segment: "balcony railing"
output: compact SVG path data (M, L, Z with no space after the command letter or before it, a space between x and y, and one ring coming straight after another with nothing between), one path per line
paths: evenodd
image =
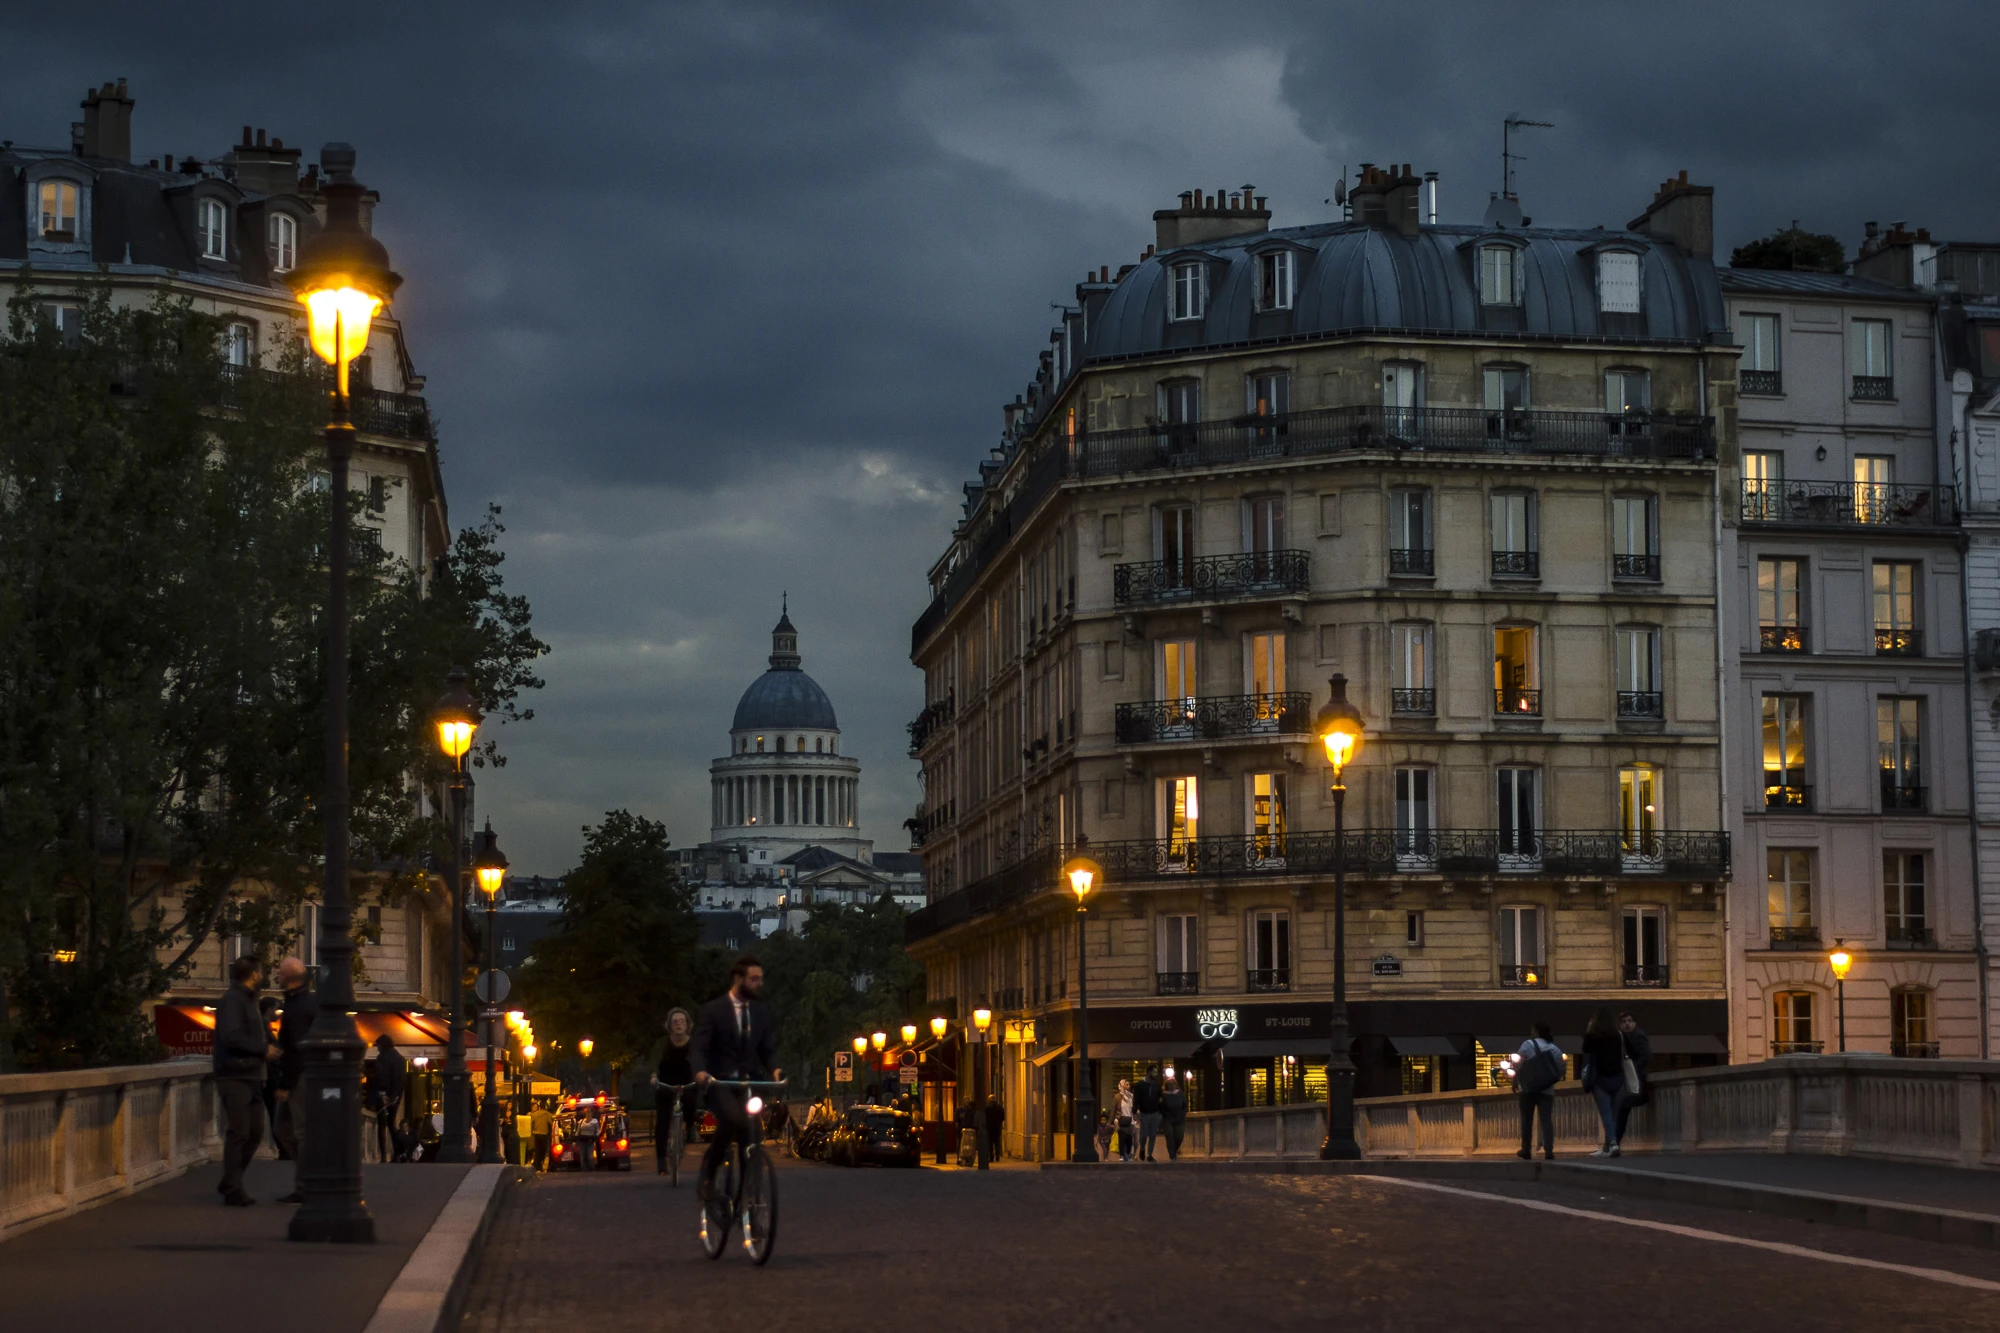
M1739 392L1745 394L1779 395L1783 393L1781 372L1774 370L1739 370Z
M1801 625L1759 625L1759 652L1774 654L1801 654L1809 651L1809 643L1806 626Z
M1627 963L1623 965L1623 986L1630 988L1666 988L1669 984L1669 967L1665 964L1655 963L1651 964Z
M1655 691L1619 691L1617 697L1617 716L1622 719L1639 719L1662 720L1664 715L1663 702L1663 693Z
M1812 925L1788 925L1772 924L1769 928L1770 947L1775 950L1805 950L1816 949L1820 943L1819 927Z
M1312 722L1311 693L1300 691L1284 693L1202 697L1118 704L1115 713L1115 737L1119 744L1203 741L1264 736L1309 734Z
M1796 1040L1792 1041L1773 1041L1770 1046L1770 1051L1773 1056L1812 1054L1820 1054L1823 1049L1823 1042L1810 1040Z
M1935 933L1922 923L1892 923L1886 927L1886 943L1889 948L1911 950L1933 950L1937 947Z
M1499 968L1499 984L1504 987L1543 987L1547 985L1547 970L1543 964L1502 964Z
M1199 972L1156 972L1156 994L1163 996L1193 995L1199 993Z
M1852 398L1857 401L1872 402L1892 402L1896 399L1893 377L1854 375L1852 379Z
M952 721L955 715L955 695L949 695L928 705L907 727L910 739L909 752L914 756L935 736L940 734Z
M1813 809L1812 787L1807 785L1771 784L1767 780L1766 793L1766 810L1790 810L1800 812L1807 812Z
M1661 578L1660 557L1656 554L1627 554L1613 555L1613 575L1614 579L1657 581Z
M1898 781L1899 774L1889 771L1882 771L1880 775L1881 806L1884 811L1905 812L1923 812L1926 808L1927 787L1920 785L1912 785Z
M1901 629L1889 629L1877 628L1874 632L1875 655L1918 657L1923 657L1923 637L1920 631Z
M910 832L912 848L919 847L939 830L948 826L953 822L955 811L955 800L948 800L929 810L919 809L914 816L903 823Z
M1495 690L1495 715L1540 716L1541 712L1540 690L1536 688L1501 687Z
M1504 551L1496 550L1491 552L1491 570L1494 577L1530 579L1539 578L1539 552L1527 551Z
M1202 557L1186 560L1121 564L1114 568L1114 601L1121 605L1273 596L1307 591L1310 585L1310 553L1299 549Z
M1856 482L1744 481L1739 518L1746 523L1775 523L1811 526L1841 526L1955 527L1958 523L1955 489L1949 486L1899 485Z
M1435 688L1391 688L1392 713L1397 715L1416 716L1429 716L1435 714Z
M1287 968L1274 968L1270 969L1249 969L1246 978L1246 990L1253 993L1264 993L1289 991L1291 983L1291 970Z
M1919 1059L1940 1059L1940 1048L1938 1042L1914 1042L1892 1039L1890 1052L1893 1057Z
M1389 553L1389 573L1393 576L1432 576L1434 572L1434 551L1428 548L1390 548Z
M1061 859L1059 847L1045 847L1030 853L1004 867L969 883L963 890L946 894L910 914L905 923L906 940L912 942L1000 909L1057 884Z
M1337 850L1333 834L1327 832L1209 836L1187 839L1092 842L1091 853L1104 866L1106 882L1179 878L1331 874L1339 859L1348 873L1371 878L1402 874L1473 877L1515 873L1586 877L1664 877L1706 881L1729 876L1729 837L1722 832L1680 831L1628 834L1620 831L1350 830Z

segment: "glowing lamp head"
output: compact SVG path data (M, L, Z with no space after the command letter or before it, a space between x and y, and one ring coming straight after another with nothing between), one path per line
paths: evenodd
M1085 853L1079 852L1063 863L1061 872L1065 884L1081 906L1102 880L1103 872L1101 865Z
M973 1012L973 1021L976 1028L982 1034L986 1033L991 1026L992 1016L991 1010L986 1008L976 1008Z
M900 1030L902 1041L905 1045L913 1044L918 1034L918 1028L913 1024L903 1024Z
M930 1019L930 1030L934 1038L942 1040L949 1028L949 1021L941 1015Z
M853 1039L853 1046L854 1050L857 1055L865 1053L868 1047L869 1041L868 1037L864 1036L858 1036Z
M887 1034L882 1031L875 1031L870 1038L870 1042L875 1050L879 1052L884 1049L887 1043Z
M1838 981L1844 981L1853 963L1852 954L1842 946L1837 939L1835 948L1828 956L1828 963Z
M519 1030L525 1025L526 1017L524 1011L518 1010L506 1011L505 1020L510 1029Z
M442 754L456 763L461 761L470 748L480 718L466 684L466 672L455 666L448 675L448 689L433 708L433 721Z
M473 861L473 867L478 884L490 904L496 899L503 885L510 864L497 845L497 838L488 820Z
M368 191L353 176L355 153L349 144L329 143L321 150L322 195L326 208L325 224L301 243L296 266L286 275L296 297L306 307L308 340L316 355L337 370L344 393L348 365L366 349L373 318L392 298L402 279L390 269L387 249L366 230L361 221L361 204Z
M588 1058L594 1049L594 1040L588 1037L583 1037L578 1044L578 1048L580 1053L584 1058Z
M1326 749L1329 759L1337 773L1349 762L1362 740L1363 720L1358 710L1347 699L1347 679L1342 673L1331 676L1329 702L1316 713L1314 728Z
M537 1057L538 1049L534 1044L530 1043L523 1046L522 1053L524 1060L532 1063Z

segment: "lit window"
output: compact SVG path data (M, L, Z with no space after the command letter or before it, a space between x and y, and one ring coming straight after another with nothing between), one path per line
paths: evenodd
M1502 907L1499 912L1500 956L1501 981L1503 985L1541 985L1544 965L1540 907L1521 905Z
M1811 808L1810 790L1806 782L1806 731L1804 719L1805 698L1797 695L1766 694L1761 697L1761 711L1766 807L1772 809L1786 807Z
M196 202L196 226L199 251L202 258L220 260L227 258L226 211L222 202L214 199L201 199Z
M1287 249L1259 255L1258 309L1263 310L1290 310L1294 303L1295 277L1295 255Z
M297 256L297 224L294 218L284 213L275 213L269 216L267 227L267 246L270 269L275 273L287 272L295 267Z
M64 181L44 181L40 188L40 230L45 239L72 240L76 237L78 220L79 190L76 184Z
M1806 991L1781 991L1773 996L1773 1026L1771 1053L1775 1055L1814 1053L1820 1048L1813 1036L1813 996Z
M1171 271L1171 319L1178 321L1199 320L1205 316L1206 298L1206 278L1205 265L1197 261L1175 264Z
M1518 253L1513 247L1504 245L1487 245L1478 250L1480 303L1491 306L1518 306L1520 302L1521 273Z
M1621 251L1606 251L1598 254L1598 291L1601 313L1638 313L1640 309L1640 264L1638 255Z

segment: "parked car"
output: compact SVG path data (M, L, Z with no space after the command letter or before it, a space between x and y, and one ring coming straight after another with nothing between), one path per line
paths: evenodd
M564 1098L555 1120L555 1136L551 1148L551 1165L556 1168L583 1169L583 1154L578 1129L583 1120L594 1115L599 1123L595 1170L632 1170L629 1131L625 1109L614 1097L598 1094L593 1096L572 1096Z
M871 1104L863 1104L848 1108L831 1135L828 1147L828 1161L854 1167L870 1163L892 1166L915 1167L921 1163L922 1151L913 1117L907 1112Z

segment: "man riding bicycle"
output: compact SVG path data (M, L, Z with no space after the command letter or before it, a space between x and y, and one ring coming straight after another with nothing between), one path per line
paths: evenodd
M773 1081L782 1080L782 1071L775 1068L775 1036L769 1013L761 1000L765 971L755 958L743 956L731 966L729 991L701 1006L697 1020L691 1057L696 1085L708 1085L713 1080L755 1080L767 1068ZM704 1089L717 1126L701 1164L699 1195L706 1202L715 1172L726 1158L731 1143L749 1145L751 1128L745 1105L748 1093L742 1088L708 1086Z

